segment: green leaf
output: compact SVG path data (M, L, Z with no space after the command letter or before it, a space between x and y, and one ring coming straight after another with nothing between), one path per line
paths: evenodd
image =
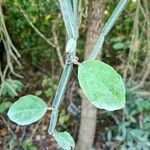
M42 93L42 91L40 90L36 91L35 94L36 96L40 96Z
M69 133L65 131L66 132L59 132L55 130L54 131L52 135L59 145L59 146L65 150L69 150L74 149L75 145L74 139L72 137Z
M20 92L23 86L23 84L18 80L7 79L6 81L14 87L15 90L16 88L16 91Z
M4 113L12 104L12 103L8 101L6 102L2 102L0 105L0 113Z
M52 90L53 89L49 88L43 92L45 93L47 97L50 97L52 94Z
M58 123L62 126L66 125L65 124L69 119L69 115L65 113L64 109L59 115L59 118Z
M115 50L123 49L125 47L124 43L118 42L114 44L113 47Z
M8 96L13 97L18 95L18 92L20 92L23 86L23 84L19 81L17 80L7 79L1 84L2 88L2 95L4 96Z
M110 111L116 110L125 107L125 87L122 79L120 75L110 66L100 61L96 60L92 60L81 63L79 66L78 73L78 75L79 83L84 93L88 99L92 104L98 108L103 109Z
M8 112L8 115L10 119L11 120L18 124L19 125L27 125L32 123L38 120L43 117L43 116L46 112L47 110L47 106L45 102L40 98L36 96L31 95L27 95L22 97L11 106Z

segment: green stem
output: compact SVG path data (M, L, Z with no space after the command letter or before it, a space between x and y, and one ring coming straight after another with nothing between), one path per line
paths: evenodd
M117 6L109 19L102 30L102 31L99 37L93 50L89 59L93 60L96 59L97 56L100 51L101 53L102 48L105 38L112 28L115 23L117 19L120 15L124 9L128 1L129 0L120 0L119 4Z
M59 83L54 99L52 105L53 110L51 116L50 125L48 130L49 134L53 134L52 133L55 128L57 122L58 116L58 109L62 101L62 98L64 94L65 90L67 86L68 81L69 81L73 66L73 63L71 61L72 59L75 55L75 53L72 53L68 55L67 63L66 64L62 73Z
M72 74L73 65L72 61L76 54L76 47L78 32L77 22L75 22L77 19L77 0L74 0L73 7L73 8L70 0L59 0L64 20L68 35L69 39L73 39L72 38L75 40L73 44L74 45L71 49L69 52L66 63L64 67L64 69L61 76L57 90L53 101L52 106L53 109L51 115L50 123L48 131L50 135L51 134L52 134L56 126L56 125L58 118L58 111L60 104L61 104L64 93L67 86L67 84L70 78L71 72Z

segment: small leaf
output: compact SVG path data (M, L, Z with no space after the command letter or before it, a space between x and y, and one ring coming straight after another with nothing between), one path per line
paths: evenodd
M8 102L4 102L0 103L0 113L4 113L12 104L11 102L7 101Z
M79 66L78 73L78 77L80 85L83 90L84 93L88 99L92 104L98 108L103 109L110 111L116 110L125 107L125 87L122 79L120 75L110 66L100 61L96 60L92 60L81 63Z
M115 43L113 46L114 49L117 50L123 49L125 46L125 44L121 42L117 42L119 43Z
M45 102L40 98L36 96L31 95L27 95L22 97L11 106L8 112L8 115L10 119L11 120L18 124L19 125L27 125L32 123L38 120L43 117L43 116L46 112L47 110L47 106Z
M36 91L35 94L36 96L40 96L42 93L42 91L40 90Z
M44 94L45 93L47 97L50 97L52 94L52 90L53 89L49 88L46 90L45 90Z
M2 86L2 95L4 96L8 96L13 97L18 95L18 92L20 92L23 86L23 84L19 81L18 80L6 79L0 86Z
M16 88L16 91L20 92L23 86L23 84L18 80L7 79L6 81L14 87L15 90Z
M52 135L59 145L59 146L65 150L69 150L74 149L75 145L74 139L72 137L69 133L65 131L66 132L59 132L55 130Z

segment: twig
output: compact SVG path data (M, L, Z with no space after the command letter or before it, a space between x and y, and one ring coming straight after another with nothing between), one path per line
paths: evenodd
M4 84L3 84L5 81L5 77L8 69L8 65L6 65L6 66L3 73L2 74L1 65L0 68L0 72L1 82L0 93L0 97L1 97Z
M132 92L134 90L140 89L139 88L143 87L146 80L150 73L150 64L149 64L147 69L142 78L139 84L131 88Z
M30 137L27 139L31 140L32 140L32 139L34 136L39 126L42 121L42 119L38 121L38 122L35 126Z
M132 38L131 42L128 56L127 61L126 67L125 67L123 75L124 80L126 83L128 71L130 71L131 75L131 79L133 74L134 69L133 68L130 64L130 61L133 59L134 55L133 57L134 53L134 49L135 49L137 48L135 42L136 44L137 39L139 35L139 30L138 26L139 22L139 3L140 3L138 0L138 5L136 9L134 20L134 23L132 31Z
M56 126L57 121L58 117L58 109L62 101L63 96L68 82L69 81L73 66L72 58L73 59L75 57L76 53L76 45L78 32L77 29L77 21L76 23L74 22L76 17L77 17L74 13L71 5L71 1L65 0L59 0L65 24L67 30L68 36L69 38L73 38L75 41L74 46L71 52L70 50L69 53L67 57L66 63L64 67L64 69L61 76L57 90L52 104L53 112L52 110L51 116L49 128L48 130L49 134L52 134ZM68 19L71 19L69 20L70 24L68 24ZM77 7L75 6L73 7L77 9ZM76 5L77 5L77 3L73 3ZM69 7L66 7L67 6ZM74 15L71 15L72 14Z
M22 8L18 6L18 7L22 13L24 17L26 20L37 34L46 42L51 46L54 48L56 47L55 44L54 44L44 36L45 35L41 33L34 25L25 12Z
M20 56L19 52L17 50L13 44L11 40L7 30L6 27L4 18L2 8L2 0L0 3L0 22L1 24L0 29L1 39L4 45L6 52L6 54L7 64L12 74L14 74L16 76L21 78L23 76L18 75L20 74L15 73L12 63L12 60L14 60L20 67L21 65L18 59Z
M56 32L56 26L57 25L53 24L52 29L53 39L54 37L54 41L56 48L55 46L59 60L59 61L61 65L63 69L64 67L64 63L62 55L60 49L58 40Z
M59 44L57 37L57 36L55 28L55 24L53 24L52 31L54 39L54 43L53 43L47 38L46 38L44 34L43 34L37 29L29 18L28 16L22 8L18 6L20 10L24 16L24 17L29 24L38 35L47 43L54 48L56 48L57 54L61 65L64 69L64 63L63 58L62 58L60 49Z
M16 138L16 134L12 131L10 125L9 124L1 114L0 116L3 122L6 126L9 132Z
M27 127L26 125L23 129L23 132L20 139L19 138L19 142L20 146L21 146L26 134Z
M92 52L89 58L89 59L93 60L96 59L96 58L99 53L100 51L101 53L102 48L105 38L105 36L109 33L116 21L119 16L123 10L126 5L128 1L129 0L120 0L119 4L118 4L113 13L103 28L101 33Z
M56 93L54 98L52 106L56 111L52 111L51 116L50 126L48 130L49 133L51 134L53 131L56 125L58 114L58 109L62 101L62 98L64 94L68 81L69 81L72 70L73 65L74 64L70 63L68 65L67 63L64 67L64 70L61 77ZM68 59L66 60L70 61L70 58L73 54L75 57L75 53L68 55Z
M147 34L146 32L147 40L147 47L148 51L147 56L144 63L145 65L145 66L142 71L142 76L141 80L139 84L131 88L133 89L130 90L136 90L144 86L145 82L148 77L150 73L150 61L149 63L150 57L150 41L149 43L150 35L150 24L148 20L150 20L150 15L148 14L150 14L148 6L147 7L148 3L147 0L143 1L145 7L145 14L144 11L144 9L142 9L143 8L140 4L141 8L143 11L145 18L147 21Z

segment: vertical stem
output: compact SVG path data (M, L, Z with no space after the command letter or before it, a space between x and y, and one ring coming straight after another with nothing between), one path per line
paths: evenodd
M102 30L100 35L97 41L93 50L89 59L93 59L92 60L96 59L97 56L100 51L101 53L102 48L105 38L112 28L116 21L119 16L125 7L128 1L129 0L120 0L120 1L114 11L109 19L106 23Z
M77 22L75 22L75 21L77 17L77 1L74 1L73 6L73 8L70 0L59 0L65 24L67 30L68 36L70 39L74 38L74 46L72 47L72 51L69 51L68 57L61 76L57 90L53 101L52 106L53 110L51 116L49 128L48 130L49 134L52 134L56 126L57 121L58 117L58 109L62 101L63 96L66 88L67 86L68 81L69 81L73 66L73 65L72 61L76 54L76 50L77 36L78 31Z
M53 134L52 133L56 126L58 115L58 109L62 101L63 96L66 88L67 86L68 81L69 81L73 66L72 62L70 62L72 58L73 57L75 56L75 52L74 52L70 54L69 53L66 65L65 64L64 69L61 76L57 90L53 101L52 106L53 110L51 116L50 125L48 130L49 134Z

